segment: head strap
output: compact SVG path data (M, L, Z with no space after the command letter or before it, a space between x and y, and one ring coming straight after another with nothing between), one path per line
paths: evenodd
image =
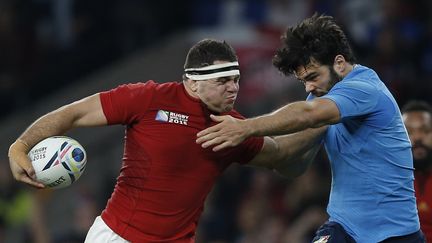
M231 76L240 75L239 66L238 62L237 61L235 62L231 62L211 65L198 68L189 68L185 69L185 74L187 78L194 80L203 80L212 79Z

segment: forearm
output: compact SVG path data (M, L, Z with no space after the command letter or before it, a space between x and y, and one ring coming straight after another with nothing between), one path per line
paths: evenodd
M270 136L294 133L309 128L318 128L327 125L335 124L340 122L340 114L339 109L336 103L330 99L322 98L317 98L309 101L302 101L291 103L281 108L270 114L251 119L245 120L246 133L245 136Z
M76 127L85 127L106 125L107 121L103 112L98 93L80 100L64 106L41 117L28 127L18 139L22 141L28 145L28 147L33 147L38 142L45 138L56 135L62 135Z
M328 126L322 126L324 127L307 129L306 130L291 134L280 136L275 136L274 139L278 145L280 151L279 156L280 158L284 158L299 157L317 145L320 145Z
M27 155L30 149L40 141L48 137L56 135L63 135L68 131L75 127L96 126L107 125L107 120L103 112L98 93L60 108L43 116L37 120L25 130L17 140L9 147L8 156L12 173L15 179L23 182L38 188L43 188L44 186L35 179L35 173L30 160Z
M303 131L288 135L282 136L278 136L274 138L278 146L278 150L279 158L275 160L274 167L275 170L282 174L290 177L294 175L297 176L306 170L311 163L315 157L321 146L321 142L325 133L327 126L314 129L308 129Z
M299 157L292 157L288 159L281 163L275 164L274 168L274 172L275 171L284 176L288 178L292 178L297 177L304 173L314 160L317 154L321 147L320 144L316 144L315 146L308 151L303 154L298 156Z
M252 136L270 136L288 134L297 132L314 126L314 122L309 115L312 107L305 102L294 102L283 107L269 114L250 119L246 121Z
M43 139L50 136L63 134L72 127L72 114L59 109L43 116L37 120L29 127L23 133L9 148L8 154L11 170L13 175L16 180L21 181L38 188L43 188L44 186L40 182L36 181L35 172L27 154L33 146Z
M48 137L58 135L62 135L73 128L73 125L76 120L74 113L70 112L67 107L62 107L43 116L38 119L32 124L22 133L18 139L24 142L30 148L36 144L43 139Z

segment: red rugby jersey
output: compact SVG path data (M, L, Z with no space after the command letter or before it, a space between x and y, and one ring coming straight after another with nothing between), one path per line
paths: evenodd
M122 85L114 89L100 94L103 110L109 124L121 124L126 125L125 143L122 167L113 192L102 215L103 220L111 229L124 238L133 242L194 242L195 231L207 196L219 175L233 162L242 163L247 163L261 150L263 143L263 138L250 138L237 147L215 152L210 149L204 149L199 145L195 143L197 132L215 124L209 117L210 112L199 99L189 96L182 83L173 82L160 84L151 81L144 83ZM232 110L229 114L235 117L242 117L239 113Z
M427 239L427 242L432 242L432 173L430 172L425 173L418 171L415 175L415 180L414 182L416 194L417 206L419 215L420 223L421 228Z

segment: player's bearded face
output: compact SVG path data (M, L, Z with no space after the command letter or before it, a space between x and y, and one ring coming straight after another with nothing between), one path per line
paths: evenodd
M202 81L198 81L198 86L197 93L200 98L204 104L206 104L209 109L216 112L227 112L233 109L237 96L239 89L239 77L237 74L236 76L232 76L206 80Z
M298 67L296 73L295 71L295 76L304 84L306 92L311 93L316 97L320 97L328 93L333 86L343 78L338 74L336 72L333 67L330 67L325 65L321 65L316 62L312 61L308 66L302 66Z
M410 112L406 112L403 116L404 122L406 126L412 145L412 150L414 162L414 167L418 170L424 170L432 165L432 141L430 141L432 138L432 120L431 116L427 112L417 111L412 111Z
M428 147L421 142L417 143L418 144L413 145L414 168L418 170L423 170L428 168L432 163L432 149Z

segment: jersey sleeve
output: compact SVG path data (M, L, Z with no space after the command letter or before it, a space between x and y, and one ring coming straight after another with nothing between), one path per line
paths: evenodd
M341 118L353 117L367 114L373 112L377 105L379 97L377 89L373 86L364 82L358 81L351 81L345 83L341 82L334 86L334 87L329 93L322 97L329 99L335 102L339 110Z
M157 84L152 81L144 83L127 84L118 86L118 87L111 90L99 93L103 111L109 124L131 124L140 119L147 110L152 98L154 90Z
M235 147L229 148L222 152L224 158L229 158L227 162L228 164L233 163L246 164L254 158L261 150L264 143L264 138L262 137L251 137L239 145Z

